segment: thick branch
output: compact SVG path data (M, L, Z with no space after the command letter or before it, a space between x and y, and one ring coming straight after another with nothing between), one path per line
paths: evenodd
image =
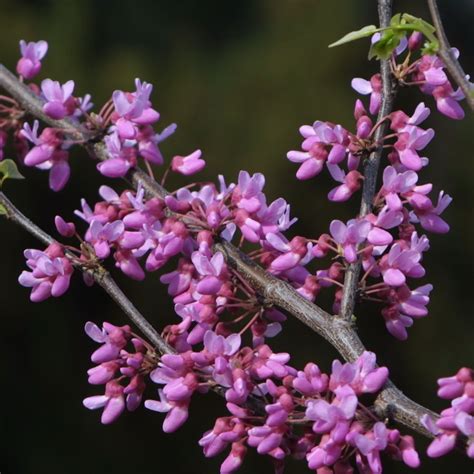
M365 349L351 323L341 318L334 317L303 297L287 283L280 280L265 271L229 242L216 243L216 250L222 251L230 267L234 269L258 292L265 298L267 304L272 304L284 310L301 321L331 343L347 361L354 361ZM420 421L421 416L427 414L436 419L436 414L406 397L389 382L377 399L376 405L380 418L390 418L428 437L433 437L423 426ZM0 87L5 87L8 91L27 111L39 119L45 114L38 112L38 98L25 92L26 86L18 81L6 68L0 65ZM78 137L90 154L102 161L109 158L104 143L90 140L90 134L82 128L66 120L55 121L48 118L47 123L51 126L63 129L68 134L71 125L74 129L73 136ZM140 183L148 196L163 198L169 193L140 169L134 169L129 173L128 178L136 189ZM390 3L385 0L381 0L384 9Z
M372 212L373 201L377 184L377 179L380 162L383 152L383 139L387 132L388 125L387 121L382 121L392 111L395 92L391 73L389 60L381 60L380 71L382 82L382 100L380 109L378 114L377 121L380 125L377 129L374 136L374 140L377 147L369 156L364 165L364 178L361 203L359 215L361 218ZM345 274L343 293L341 302L340 317L348 321L352 319L358 291L359 278L361 269L361 264L360 260L350 265ZM388 27L392 14L391 0L379 0L378 5L380 27Z
M453 54L446 34L444 28L436 0L427 0L433 23L435 27L440 46L437 53L444 63L452 78L461 89L463 92L470 109L474 111L474 89L473 87L466 78L466 74L459 62Z

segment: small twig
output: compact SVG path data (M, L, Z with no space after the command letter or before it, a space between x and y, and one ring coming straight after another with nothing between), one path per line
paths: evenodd
M169 346L153 327L126 296L113 279L107 270L99 265L93 269L87 269L74 261L70 260L72 264L83 272L91 275L96 283L104 289L128 317L154 346L160 354L167 354L175 352L173 348ZM16 208L12 202L8 199L4 193L0 191L0 203L5 209L7 213L6 217L23 228L46 245L54 243L55 239L46 233ZM66 256L72 256L70 252L66 251Z
M473 87L466 78L466 74L458 61L453 54L444 28L439 10L436 0L427 0L433 23L436 29L437 37L439 41L439 49L437 53L444 63L452 78L464 93L466 101L470 109L474 111L474 89Z
M381 60L380 67L380 72L382 80L382 100L377 119L378 126L374 135L374 142L378 144L376 149L371 153L365 163L364 170L364 181L359 216L362 217L372 212L372 208L376 189L378 172L381 158L383 153L383 140L387 132L388 126L388 121L384 120L392 111L395 93L391 73L389 60ZM352 320L356 300L361 268L361 263L360 259L349 266L345 273L344 286L339 315L342 319L348 321ZM392 15L392 0L378 0L378 6L380 26L383 28L389 25Z

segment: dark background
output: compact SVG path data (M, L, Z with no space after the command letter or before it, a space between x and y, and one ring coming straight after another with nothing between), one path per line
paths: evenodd
M327 202L330 181L324 177L301 183L294 178L296 167L285 159L285 153L299 146L298 126L318 119L335 121L353 129L352 107L356 96L349 86L353 76L369 77L378 66L366 60L367 40L329 51L326 45L351 30L377 21L375 1L324 0L158 1L40 1L0 0L1 62L13 69L18 58L18 40L48 40L50 47L41 77L76 81L76 94L92 93L96 106L101 106L114 89L131 90L135 76L154 83L153 102L162 114L162 125L177 121L180 129L162 148L168 157L202 147L209 166L202 177L212 179L220 172L233 181L240 169L265 173L269 198L284 197L292 204L293 214L301 218L293 232L315 237L327 229L331 218L347 219L356 211L357 199L347 206ZM82 330L85 320L125 323L123 315L99 288L86 289L78 276L65 297L38 304L29 303L27 290L18 285L17 278L24 265L22 249L39 245L30 236L12 225L1 222L0 318L0 363L2 378L0 421L0 470L3 474L84 473L216 473L222 458L205 460L196 441L213 424L212 420L223 412L223 401L213 394L193 398L190 421L174 435L161 433L162 415L140 409L134 414L127 414L112 426L100 426L98 413L83 409L81 401L101 389L87 385L86 372L94 345ZM436 192L443 187L455 198L445 215L453 229L447 236L430 235L432 250L426 255L427 280L434 285L429 317L415 323L407 342L397 342L386 332L382 317L371 307L358 309L360 333L368 348L377 352L379 361L389 366L394 381L412 398L438 411L447 405L436 396L436 378L453 374L460 366L473 364L472 278L472 171L473 121L471 116L459 123L434 113L427 122L438 134L427 150L432 165L421 173L421 182L434 182ZM95 171L95 164L79 151L72 157L73 178L66 190L57 194L48 189L46 172L23 169L29 180L6 185L7 191L21 209L52 233L52 218L59 213L69 219L82 196L93 203L103 179ZM282 335L274 340L275 349L291 351L295 366L312 360L327 369L336 352L298 322L289 320ZM440 1L450 41L461 49L464 68L474 73L474 4L473 0ZM118 281L141 310L160 328L173 319L170 302L154 273L141 285L117 275ZM472 472L472 464L457 453L438 461L425 459L419 473ZM269 460L251 453L241 473L272 472ZM433 106L433 101L414 90L403 90L398 104L412 110L420 99ZM425 1L395 1L396 10L427 17ZM387 461L385 472L409 472L403 464ZM289 461L288 473L308 472L304 464ZM423 458L427 441L419 439L418 446Z

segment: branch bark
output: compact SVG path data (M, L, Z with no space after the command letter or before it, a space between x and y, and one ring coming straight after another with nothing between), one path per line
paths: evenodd
M352 362L363 352L365 348L351 322L343 318L334 317L303 297L287 283L268 273L229 242L216 243L216 249L223 253L229 266L237 271L267 302L284 310L304 323L335 347L345 360ZM80 140L91 155L102 161L108 159L106 146L87 130L67 120L53 120L43 115L41 100L36 96L0 63L0 86L6 89L22 106L25 110L35 117L45 121L50 126L63 129L65 133ZM420 418L427 414L436 419L436 414L408 398L389 381L375 402L376 410L381 418L389 418L427 437L433 437L420 422ZM144 189L148 197L157 197L164 198L169 192L141 170L137 168L129 173L128 178L135 189L140 184ZM381 14L388 15L391 2L387 0L379 0ZM370 170L377 169L380 158L374 155Z
M374 135L374 140L377 147L369 156L364 165L364 178L359 217L363 217L372 212L373 202L376 189L378 172L381 158L383 154L383 139L387 132L388 126L387 121L382 122L383 119L392 112L395 95L394 83L392 78L389 60L381 60L380 67L380 72L382 80L382 100L376 123L381 123ZM359 278L361 270L361 259L350 265L346 271L345 275L343 291L339 316L346 321L351 321L357 297ZM379 0L378 5L379 20L381 28L389 26L392 15L392 0Z
M442 21L438 6L436 0L427 0L433 23L435 27L440 46L439 50L437 54L441 58L452 78L461 89L465 95L466 101L470 109L474 111L474 89L473 87L466 78L466 74L461 65L452 52Z

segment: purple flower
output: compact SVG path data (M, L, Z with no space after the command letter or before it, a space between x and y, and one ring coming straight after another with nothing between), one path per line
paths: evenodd
M172 433L181 427L186 421L189 415L188 406L188 402L175 402L169 401L163 391L164 390L159 390L160 401L152 400L145 400L145 408L162 413L167 413L167 414L163 423L163 431L167 433Z
M309 363L305 366L304 371L298 371L297 376L293 381L293 387L305 396L312 396L326 391L328 384L328 377L326 374L322 374L318 366L312 363Z
M242 464L247 451L247 448L241 443L233 443L232 448L229 454L226 458L221 465L220 470L221 474L229 474L239 469Z
M432 285L428 284L412 290L405 285L402 285L391 291L389 297L390 305L382 309L382 314L385 320L387 329L393 336L400 340L406 340L408 336L406 328L411 327L413 323L413 319L417 319L425 316L429 313L426 307L430 300L429 295L432 290Z
M442 85L448 82L448 78L444 70L444 62L435 55L423 55L417 65L418 79L421 79L425 81L422 90L427 91L431 88Z
M56 228L61 235L65 237L71 237L75 235L76 231L76 229L74 223L68 223L59 215L55 217L55 224Z
M425 271L420 263L422 256L422 252L429 248L429 242L426 236L419 238L415 231L412 235L410 247L406 248L402 243L398 242L392 245L388 254L382 258L379 265L383 276L384 281L388 286L397 287L403 285L408 277L419 278L425 275Z
M103 327L101 330L98 326L91 322L87 322L85 326L85 332L94 341L103 345L92 354L91 359L94 363L101 364L105 362L114 361L119 356L120 352L127 344L131 337L131 328L127 325L121 327L105 322L103 323Z
M331 234L335 242L342 247L343 256L349 264L357 261L357 246L365 241L372 225L367 221L363 220L356 221L355 219L348 221L347 225L338 220L334 220L331 222L330 229Z
M457 437L459 434L467 437L467 455L474 460L474 378L472 369L464 367L458 370L455 376L438 379L439 390L438 395L444 398L453 399L451 403L451 407L446 409L441 412L441 416L435 422L429 415L425 415L421 420L426 429L436 436L428 448L427 452L428 456L435 458L443 455L451 451L455 446Z
M207 331L204 336L204 346L208 353L214 356L224 356L228 357L232 356L239 350L241 342L241 336L238 334L232 334L226 338L211 331Z
M435 98L437 107L439 112L453 119L459 120L464 118L464 112L458 103L465 97L460 89L454 91L452 86L444 70L445 65L441 59L435 55L423 55L421 59L417 64L417 68L414 77L415 81L422 82L421 88L422 92L431 95ZM451 52L457 59L459 56L459 52L456 48L452 48Z
M351 433L348 437L351 444L357 448L362 455L366 457L367 461L372 473L377 474L382 473L382 467L380 457L380 451L384 451L387 446L388 440L388 431L383 422L378 422L373 426L372 430L365 434L355 433Z
M113 178L122 177L126 175L130 168L136 165L136 151L134 147L128 146L123 142L117 132L113 132L112 134L105 136L104 141L110 158L102 162L97 165L98 170L105 176Z
M121 139L134 139L138 131L138 126L145 125L149 125L155 122L159 119L159 113L152 108L149 100L153 87L150 83L142 82L138 79L135 79L136 93L127 93L120 91L114 91L112 98L114 104L117 117L115 124L117 131Z
M301 164L296 174L297 178L301 180L307 180L319 174L322 170L325 163L336 165L340 163L346 157L347 151L350 141L348 132L340 125L333 125L323 122L317 121L311 126L305 125L300 128L300 133L305 139L302 144L302 151L292 151L288 152L287 157L290 161Z
M251 428L248 432L249 437L247 443L251 446L256 448L259 454L269 454L274 457L278 458L283 452L280 447L280 445L283 440L283 434L280 429L264 425L262 426Z
M43 251L32 249L25 250L24 254L27 260L27 265L32 271L23 271L19 278L19 283L23 286L32 288L30 299L34 302L40 302L51 296L58 297L64 294L69 287L71 276L73 272L73 268L68 258L65 257L62 247L58 243L53 243Z
M370 105L369 110L372 115L376 115L378 112L381 104L382 92L382 82L380 74L374 74L370 80L370 81L360 78L354 78L351 83L353 89L359 93L363 95L370 95Z
M426 160L419 156L418 151L424 149L432 139L434 136L434 129L423 130L416 126L408 125L398 132L399 137L394 147L398 154L400 161L407 169L411 170L418 171L426 164Z
M224 270L224 257L222 253L217 252L211 257L207 256L200 252L198 251L192 253L191 259L197 271L202 278L199 282L196 288L198 292L204 295L213 295L218 293L221 288L223 281L219 278Z
M107 258L110 254L110 246L122 236L125 230L125 227L122 221L118 220L110 223L103 224L97 220L93 220L90 225L89 229L86 236L86 240L92 244L98 258L103 259Z
M416 172L412 171L407 171L399 173L393 166L388 166L384 169L383 176L383 185L381 193L385 198L387 204L391 210L400 211L403 206L399 195L411 192L414 188L418 180L418 176Z
M125 409L124 389L116 380L111 380L106 385L105 395L102 395L89 397L83 400L83 405L88 409L93 410L103 408L103 411L101 419L101 423L106 424L110 424L118 419Z
M311 255L312 246L305 238L297 236L295 237L289 242L280 234L270 233L266 235L266 241L276 250L283 253L270 263L269 270L274 273L280 273L291 269L302 263L307 263Z
M34 144L34 146L26 155L24 161L27 166L37 166L42 164L49 160L57 147L59 146L60 142L56 134L51 129L47 128L38 137L39 121L35 120L32 129L29 124L25 122L20 133L22 136Z
M20 49L22 57L19 60L16 67L17 73L25 78L25 79L30 80L40 72L41 66L41 61L46 54L48 49L48 45L46 41L41 40L37 42L32 42L26 43L24 40L20 40Z
M265 184L265 177L260 173L256 173L251 176L247 171L240 171L238 178L238 184L232 189L232 201L237 207L246 211L249 213L253 213L259 211L264 201L262 190Z
M205 167L206 163L205 161L201 159L202 153L199 149L186 156L176 156L172 159L171 166L172 171L179 173L183 175L187 176L195 174L199 172Z
M43 107L43 111L49 116L54 119L61 119L68 115L72 115L74 110L71 110L71 101L74 88L74 81L71 80L62 85L58 81L54 81L50 79L44 79L41 84L41 90L47 102ZM72 102L72 108L75 108Z
M436 233L447 233L450 228L449 226L440 216L452 201L451 196L444 194L444 190L439 193L437 205L435 207L431 200L427 197L417 193L413 193L408 196L408 202L413 206L413 211L410 215L410 220L415 223L419 222L424 229Z
M332 367L332 372L329 384L329 389L334 390L339 387L350 386L353 391L357 394L368 393L376 393L384 384L388 377L388 369L385 367L376 367L376 355L372 352L364 351L354 363L349 363L343 364L338 360L334 360Z
M450 83L447 82L441 85L440 85L433 90L433 97L435 98L438 111L452 119L459 120L463 119L465 115L464 111L458 102L464 98L464 94L459 87L455 92Z
M328 195L329 201L342 202L347 201L355 192L359 190L361 186L361 182L363 178L360 172L356 170L353 170L346 174L339 166L328 164L327 166L332 178L342 184L331 190Z
M334 436L342 441L347 433L348 427L348 422L353 419L357 406L358 400L353 390L347 386L335 388L336 396L331 404L322 399L316 401L312 400L308 401L305 414L307 418L314 421L312 429L316 434L328 433L333 430L335 431ZM341 430L341 434L336 432Z

